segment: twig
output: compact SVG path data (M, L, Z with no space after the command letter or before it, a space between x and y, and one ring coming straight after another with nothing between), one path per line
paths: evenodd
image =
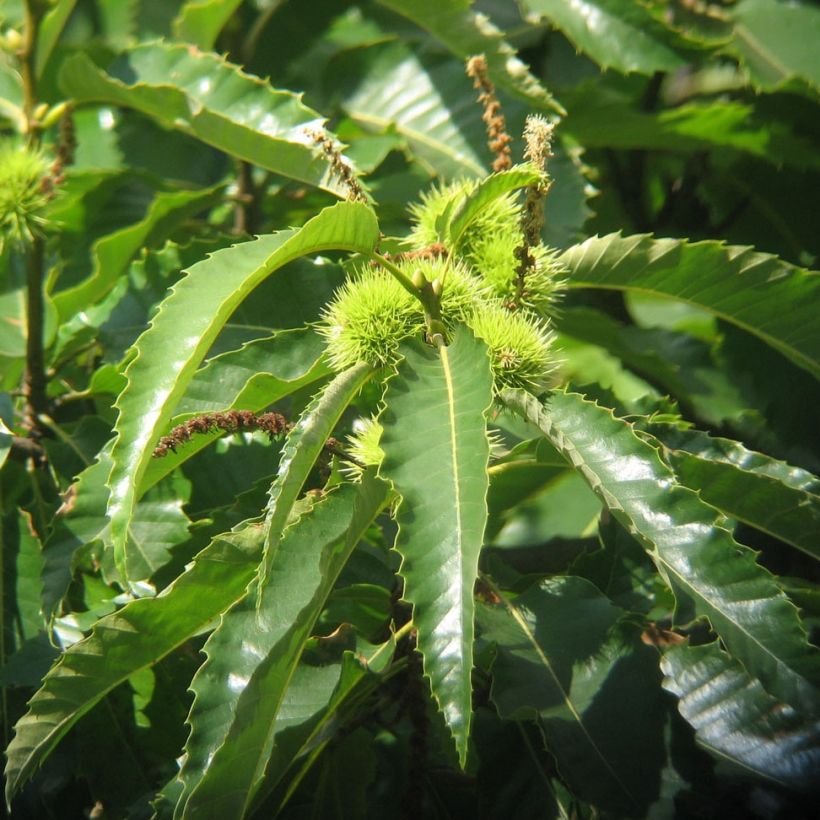
M43 343L44 321L43 271L44 257L44 239L35 234L27 251L26 260L26 363L24 380L25 413L24 424L32 434L39 433L38 415L47 411L46 380L44 362L44 347ZM30 149L37 149L40 141L40 133L35 114L38 103L36 73L36 46L41 17L47 6L41 0L26 0L24 7L24 25L22 45L19 54L23 91L23 106L26 122L26 140Z

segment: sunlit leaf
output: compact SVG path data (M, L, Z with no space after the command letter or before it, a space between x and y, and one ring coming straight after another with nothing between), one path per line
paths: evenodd
M277 90L211 53L204 53L188 46L154 43L135 47L124 53L106 73L97 68L85 54L79 53L67 59L61 68L61 84L65 93L79 102L106 102L136 109L150 116L163 125L178 129L234 156L285 176L327 189L341 196L347 195L346 186L334 172L307 132L311 129L323 130L324 120L301 102L300 97L292 92Z
M461 764L465 764L471 715L474 615L473 591L487 516L487 467L489 452L485 415L491 403L492 379L485 347L462 328L450 345L437 349L409 346L395 376L389 381L384 408L379 418L383 431L380 445L386 455L379 474L390 480L401 499L397 515L399 529L395 546L402 556L401 573L405 580L404 597L413 605L418 644L434 696L453 735Z
M601 407L574 393L555 392L546 408L523 392L506 391L502 399L539 427L576 467L618 520L641 541L674 592L681 614L706 616L733 655L775 696L809 713L820 711L820 653L810 645L796 610L768 571L756 563L754 553L736 543L728 531L720 527L717 512L698 498L698 494L676 483L673 474L652 446L636 436L629 425Z
M60 657L29 704L29 711L17 724L15 737L7 752L7 799L11 797L42 763L73 724L115 687L137 671L152 665L208 625L211 620L238 599L253 576L261 551L263 533L260 527L252 526L241 532L220 537L198 556L191 568L157 597L137 600L99 621L88 638L75 644Z
M196 368L232 312L256 286L284 264L300 256L334 248L365 252L372 248L379 235L373 212L366 206L355 203L339 203L323 211L300 229L283 231L220 251L191 268L162 304L150 327L135 344L136 357L125 372L129 382L117 402L120 413L115 430L118 436L112 452L112 469L109 481L111 496L108 510L115 553L119 564L124 565L126 547L125 534L141 483L159 435L194 375Z
M784 786L804 790L808 788L820 763L820 723L772 697L741 665L713 643L694 647L682 645L671 648L663 655L662 668L666 676L663 686L680 698L678 706L682 715L696 729L698 741L721 760L731 761L746 771Z
M771 255L759 253L748 247L734 247L711 241L693 243L672 239L658 239L644 235L624 237L618 233L602 237L594 237L566 251L560 258L570 271L569 286L575 288L599 288L646 293L673 298L704 309L759 337L820 379L820 325L816 321L814 306L820 298L820 274L791 265Z

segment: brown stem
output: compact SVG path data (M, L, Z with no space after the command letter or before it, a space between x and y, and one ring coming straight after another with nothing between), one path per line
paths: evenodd
M234 234L255 234L258 229L258 213L257 192L253 180L253 168L251 164L244 161L239 161L238 166L236 205L234 224Z
M46 384L43 338L44 315L43 274L45 250L43 238L35 235L27 251L26 266L26 316L27 320L26 363L24 382L25 410L25 424L29 431L36 433L39 429L38 415L47 411ZM40 141L40 132L34 113L38 103L36 69L36 47L41 18L48 6L42 0L26 0L24 8L23 44L19 53L23 92L23 106L27 127L26 139L30 148L36 148Z
M44 298L42 285L44 254L44 238L35 235L27 252L26 265L26 314L27 322L26 345L26 364L24 381L25 413L25 425L28 430L34 432L40 430L38 417L48 411L48 402L46 394L47 379L45 374L43 337L44 319Z

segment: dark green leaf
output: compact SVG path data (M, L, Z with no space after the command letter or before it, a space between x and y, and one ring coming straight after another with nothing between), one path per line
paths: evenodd
M673 647L664 654L662 668L666 676L662 685L678 697L680 713L696 729L698 741L719 759L730 761L746 771L788 787L803 790L810 789L820 763L820 724L773 697L740 665L713 643L695 647L684 645Z
M419 646L434 696L453 735L462 767L466 760L471 714L474 614L473 591L486 522L487 468L489 452L485 415L491 405L492 379L485 347L463 329L457 333L451 345L438 350L410 345L395 377L389 382L380 419L383 430L380 445L386 455L379 473L390 480L402 499L396 516L400 526L395 545L402 556L401 573L405 579L404 597L413 604Z
M820 479L805 471L747 449L737 442L723 438L713 438L702 432L652 425L649 430L664 443L665 454L681 483L698 492L703 500L730 516L791 544L811 556L820 559Z
M514 600L501 593L502 605L479 607L479 623L483 637L497 645L497 657L493 666L492 697L502 717L516 719L539 717L549 750L555 755L559 770L575 793L604 811L639 817L657 796L662 758L663 720L656 655L653 650L641 643L637 628L618 623L622 612L589 583L581 578L564 577L542 582Z
M640 539L676 595L678 606L683 612L707 617L732 654L759 678L770 693L809 713L820 710L820 653L809 645L795 606L788 600L769 572L755 562L755 554L735 542L728 531L719 526L717 512L700 500L695 492L676 483L673 474L652 446L636 436L629 424L614 417L612 413L576 394L555 393L546 409L528 394L506 391L502 399L540 427L554 445L568 457L614 515L631 533Z
M192 567L158 597L138 600L99 621L88 638L75 644L60 657L29 704L29 711L17 724L15 737L7 752L7 800L14 794L50 753L72 725L116 686L138 671L154 664L209 624L212 619L238 599L253 576L260 555L263 533L260 527L252 526L241 532L220 536L198 556Z
M594 237L566 251L560 258L570 271L569 287L614 289L665 296L700 307L758 336L820 379L820 324L816 320L814 308L820 298L820 274L790 265L771 255L757 253L749 248L725 246L718 242L708 241L693 243L672 239L657 239L644 235L624 237L617 233L602 237Z

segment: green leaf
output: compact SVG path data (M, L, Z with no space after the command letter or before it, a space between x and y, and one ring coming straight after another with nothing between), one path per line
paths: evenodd
M626 95L602 93L597 85L564 96L573 113L561 127L562 132L571 134L586 148L598 147L683 152L729 148L756 156L780 167L784 164L803 169L820 167L820 160L813 144L792 132L786 123L769 120L752 105L724 100L711 103L689 103L652 113L637 109ZM611 123L610 127L601 128L601 122Z
M379 421L384 429L380 443L385 455L380 474L391 481L401 500L397 514L399 529L395 544L402 557L401 573L405 580L404 597L413 605L418 644L434 696L453 735L460 762L465 765L471 718L471 674L473 663L474 610L473 590L487 517L487 502L489 445L485 417L492 401L492 378L485 346L461 328L450 345L436 350L418 345L407 347L396 376L389 381Z
M311 631L348 557L389 497L389 486L370 475L359 485L346 485L333 492L289 528L272 557L267 584L258 598L255 582L244 597L224 618L205 646L208 659L193 680L195 699L189 720L192 728L180 777L186 785L175 816L192 817L204 811L214 816L243 817L261 784L275 741L278 714Z
M502 172L492 174L479 182L468 194L461 197L457 202L453 202L451 208L445 215L445 223L439 233L441 240L452 248L457 247L460 239L467 228L491 202L511 192L543 180L545 176L534 167L522 166Z
M326 747L345 726L345 719L365 695L374 690L381 682L380 673L393 656L396 642L391 635L389 640L371 649L343 652L340 670L333 676L329 674L328 667L301 665L297 668L283 700L277 718L276 734L272 755L265 773L265 779L254 804L261 805L271 791L279 798L278 808L285 804ZM327 687L333 680L335 684L331 692Z
M455 55L463 60L475 55L483 54L487 58L488 71L495 84L534 107L564 115L564 109L530 72L526 66L517 56L514 49L503 38L503 34L486 16L470 9L471 2L463 0L377 0L383 5L407 17L432 34L447 46Z
M231 155L287 177L320 187L343 197L348 193L346 185L332 169L306 130L323 129L325 123L317 113L303 105L298 95L272 88L268 83L249 75L212 53L203 53L188 46L153 43L134 47L123 54L107 72L100 71L84 53L75 54L64 62L60 73L62 90L77 102L106 102L133 108L147 114L166 127L175 128Z
M450 61L434 60L417 56L401 42L366 50L366 65L356 64L350 75L356 79L356 87L342 99L342 105L351 119L371 130L382 132L394 125L396 132L405 138L411 151L428 171L449 180L461 177L484 177L491 156L484 145L486 140L483 124L475 104L468 98L469 83L462 71Z
M260 567L259 601L264 597L270 573L274 565L278 548L294 504L309 474L332 432L347 407L373 373L372 367L365 363L360 363L337 375L314 399L305 409L297 423L288 434L280 459L278 472L271 486L266 517L267 534L264 556Z
M770 695L740 664L720 649L717 643L694 647L681 645L671 648L664 654L661 666L666 676L662 685L679 698L678 708L683 716L696 730L697 740L721 761L730 761L746 772L800 791L809 789L820 764L820 724Z
M204 51L212 49L221 30L234 14L241 4L241 0L188 0L180 10L172 25L174 35L177 39L190 42Z
M803 470L747 449L737 442L723 438L714 438L704 433L659 425L650 425L648 430L664 444L665 456L673 468L679 482L698 492L702 499L731 517L744 522L792 545L815 558L820 559L818 536L820 532L820 479Z
M342 202L324 210L301 228L283 231L216 252L208 259L193 266L161 305L149 328L135 344L136 357L125 372L129 382L117 402L119 416L115 429L117 437L112 454L112 470L109 478L111 533L118 564L125 564L126 533L140 486L159 434L165 427L178 400L184 393L202 359L232 312L256 286L284 264L302 255L332 249L366 252L374 246L378 238L378 226L369 207L356 203Z
M263 535L261 527L252 525L241 532L220 536L199 554L190 568L157 597L137 600L97 622L89 637L75 644L63 654L44 680L42 686L29 703L29 711L16 725L16 735L8 750L6 795L8 800L42 763L73 724L109 692L139 670L150 667L208 625L210 621L240 597L253 576L260 555Z
M674 475L651 445L637 437L629 424L612 416L612 412L576 394L555 393L546 410L536 399L522 392L504 391L503 401L539 427L554 445L568 457L615 516L642 543L675 593L679 609L707 617L730 651L775 696L809 713L820 712L820 653L809 645L797 612L768 571L756 563L754 552L735 543L729 532L719 526L717 512L699 499L697 493L674 482Z
M820 379L820 324L816 320L815 306L820 298L820 274L791 265L773 256L756 252L750 248L729 246L713 241L690 243L674 239L656 239L647 235L624 237L617 233L602 237L594 237L566 251L559 259L570 270L569 287L614 289L669 297L701 308L756 335Z
M519 0L529 20L545 18L563 32L576 48L589 56L603 68L613 68L623 73L637 72L650 75L657 71L673 71L684 66L686 61L680 51L684 43L681 36L666 28L655 18L645 5L627 0L589 0L580 4L569 0Z
M731 50L738 54L754 82L766 88L779 85L789 78L798 77L806 80L816 89L820 89L820 59L813 44L820 40L820 10L808 3L780 2L776 0L743 0L729 9L729 14L734 23Z
M69 319L98 301L115 286L136 254L143 248L162 244L180 224L199 212L210 208L221 201L224 193L223 185L203 190L160 193L156 196L144 218L139 222L100 239L93 247L94 269L88 278L77 284L55 294L54 301L63 320Z
M515 599L497 591L503 605L479 607L478 618L483 638L497 645L491 696L503 718L520 720L537 716L560 772L576 794L604 811L640 818L657 795L663 756L663 712L656 653L641 643L637 628L618 622L623 613L591 584L581 578L563 577L543 581Z
M566 335L596 345L600 350L618 357L629 369L659 389L673 396L687 415L710 425L719 426L727 423L736 426L747 420L749 412L748 400L736 382L734 370L716 359L712 345L687 333L622 324L603 311L582 307L568 307L555 317L558 330L562 334L572 381L582 383L584 372L577 374L572 370L574 349L566 343ZM620 397L616 383L599 374L595 380L605 386L612 384L613 391ZM644 383L637 395L645 395L649 389ZM590 351L586 345L581 351ZM668 303L673 307L681 303Z
M76 4L76 0L58 0L43 18L39 26L36 49L35 70L37 77L41 77L62 31Z

